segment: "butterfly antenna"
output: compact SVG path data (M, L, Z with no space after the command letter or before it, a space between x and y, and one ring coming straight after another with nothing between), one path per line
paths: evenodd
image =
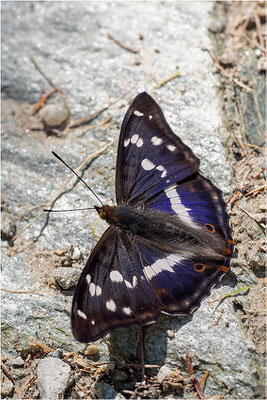
M56 153L53 151L52 150L52 154L58 159L68 168L74 173L77 177L91 192L97 199L101 204L102 206L103 204L103 203L97 195L88 185L72 168Z
M71 209L57 210L49 209L45 209L42 211L51 213L54 212L52 213L61 212L65 212L80 211L90 210L94 209L95 211L95 208L93 207L88 207L90 208L85 208Z

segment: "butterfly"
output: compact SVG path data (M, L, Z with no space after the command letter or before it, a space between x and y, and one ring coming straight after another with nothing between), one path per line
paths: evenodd
M171 129L165 119L161 109L151 96L144 92L134 98L123 120L119 140L116 170L116 206L103 205L95 207L101 218L107 221L110 225L92 251L81 275L74 294L72 306L71 323L73 335L79 341L85 343L95 341L115 329L134 325L141 326L150 324L156 321L162 313L174 315L187 315L198 307L202 299L208 295L211 289L229 269L233 245L226 206L221 191L198 171L200 162L198 158Z

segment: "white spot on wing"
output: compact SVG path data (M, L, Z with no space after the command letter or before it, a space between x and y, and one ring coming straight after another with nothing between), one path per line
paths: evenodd
M101 286L95 285L92 281L89 286L89 292L91 296L100 296L102 292L102 289L99 287Z
M143 138L139 138L137 142L136 143L137 148L138 147L142 147L143 143L144 143L142 139Z
M113 270L115 271L111 271L110 275L110 279L114 282L123 282L123 277L119 271Z
M150 120L154 117L151 115L149 115L148 118Z
M121 310L127 315L130 315L131 313L131 308L129 307L125 307Z
M144 116L144 113L141 112L137 110L134 111L134 115L135 115L139 117Z
M87 318L86 314L80 310L78 308L77 313L81 318L82 318L86 320Z
M116 310L116 306L115 302L111 299L110 300L106 302L106 308L109 310L114 312Z
M137 285L137 283L138 281L136 276L134 276L133 279L133 287L134 289Z
M163 178L167 175L167 171L164 166L160 165L156 167L157 170L162 171L163 171L161 175L161 178Z
M126 280L124 281L127 287L131 289L135 288L137 286L138 280L136 276L133 276L133 280L132 283Z
M96 296L100 296L102 294L102 290L100 286L96 286Z
M127 147L128 146L130 142L130 138L126 139L124 141L124 147Z
M128 288L132 289L133 287L131 283L129 281L125 280L125 283Z
M134 134L131 138L131 143L134 144L138 141L139 137L139 135L138 134Z
M141 164L143 168L143 169L148 170L152 170L155 166L150 160L146 159L144 159Z
M156 146L160 145L161 144L163 140L159 137L155 136L154 135L151 139L152 144Z
M167 145L167 149L172 152L175 150L175 146L173 145Z
M91 324L94 325L95 325L95 320L91 320Z
M86 276L86 280L89 285L91 281L91 277L88 273Z

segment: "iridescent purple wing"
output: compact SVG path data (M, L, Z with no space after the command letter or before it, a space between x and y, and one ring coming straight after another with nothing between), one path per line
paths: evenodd
M233 249L231 231L229 225L229 218L224 200L221 191L207 178L197 172L182 181L178 182L167 187L152 198L144 202L144 208L161 211L176 215L189 225L198 227L220 235L225 238L227 247L230 253Z
M79 341L84 343L94 341L102 337L110 331L116 328L134 325L145 325L154 322L158 319L160 312L160 306L155 292L145 276L140 259L139 254L133 246L133 238L127 233L122 231L118 228L111 226L106 231L93 250L88 260L77 285L73 299L71 321L72 329L74 337Z
M161 311L168 314L181 315L187 315L200 305L201 300L205 297L209 295L211 289L229 269L229 259L225 258L203 261L199 262L196 258L175 253L167 253L154 246L152 243L138 239L137 242L137 248L140 255L145 275L153 288L159 300Z
M199 164L199 160L194 154L191 149L184 144L178 136L174 134L165 119L160 107L157 104L148 94L144 92L135 97L128 110L123 121L119 141L116 172L116 192L117 204L127 204L134 205L150 198L171 184L186 178L198 170Z

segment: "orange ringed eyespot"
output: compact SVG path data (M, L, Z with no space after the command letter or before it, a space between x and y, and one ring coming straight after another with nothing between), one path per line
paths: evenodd
M215 231L215 227L211 224L207 223L203 225L205 226L204 227L209 231L212 233L216 232Z
M225 266L219 266L219 267L223 272L227 272L231 269L229 267Z
M196 272L202 272L204 271L206 267L205 264L199 263L197 264L195 264L194 267L193 267Z

